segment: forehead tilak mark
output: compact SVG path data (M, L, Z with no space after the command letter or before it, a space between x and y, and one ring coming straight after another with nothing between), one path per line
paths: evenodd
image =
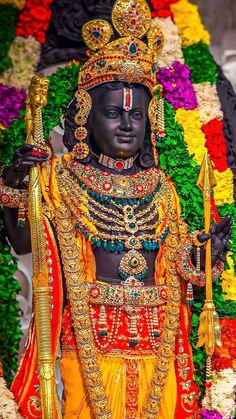
M123 109L126 111L130 111L132 109L133 105L133 89L126 87L124 87L123 90Z

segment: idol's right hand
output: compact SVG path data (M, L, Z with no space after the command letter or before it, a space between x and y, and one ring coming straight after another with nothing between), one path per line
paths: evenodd
M16 149L15 154L14 152L12 163L4 168L2 175L5 185L9 187L16 188L20 188L24 187L23 182L29 173L31 168L46 161L48 157L48 155L44 149L40 148L33 147L33 145L25 144L20 147Z

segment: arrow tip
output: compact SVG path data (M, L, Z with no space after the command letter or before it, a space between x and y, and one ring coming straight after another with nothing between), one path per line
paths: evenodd
M209 157L207 151L205 155L206 156L204 156L199 175L197 183L197 185L203 192L206 187L212 189L215 187L217 183L214 174L213 165Z

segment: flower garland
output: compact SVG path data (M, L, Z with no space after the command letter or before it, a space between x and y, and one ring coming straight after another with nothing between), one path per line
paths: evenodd
M183 48L183 52L185 63L190 69L191 73L190 77L193 84L196 84L208 82L212 84L215 84L217 80L217 66L214 61L207 45L201 42L191 45L187 48Z
M161 68L170 66L174 61L178 61L180 63L184 63L183 54L181 44L181 40L178 33L178 29L169 16L165 19L161 18L154 18L152 21L152 27L159 27L165 35L165 41L163 47L159 56L156 63L157 67Z
M227 149L223 132L223 124L222 120L215 118L210 120L207 124L203 125L201 129L205 135L206 139L206 143L205 144L209 152L210 157L213 162L216 169L220 172L224 172L228 168L227 155L226 157Z
M214 359L213 364L214 370L219 371L229 368L233 368L236 357L236 319L225 318L220 320L221 333L222 343L222 348L217 347L214 355Z
M189 154L194 156L194 161L200 166L206 153L205 142L205 137L201 129L201 125L200 116L198 110L188 111L182 108L177 110L175 118L178 123L183 127L184 131L184 139L188 147Z
M216 409L221 414L224 419L229 419L234 416L235 408L235 391L234 387L236 386L236 374L231 368L227 368L221 371L213 371L213 381L212 390L211 392L212 396L211 400L207 395L202 401L202 404L205 408L210 409Z
M200 41L208 45L210 44L210 36L208 32L205 28L201 21L198 11L198 6L190 3L186 0L180 0L176 3L171 5L171 9L173 13L174 18L174 22L175 22L179 30L180 36L182 40L182 44L183 48L196 44Z
M218 121L223 119L223 113L222 113L218 96L216 86L206 82L207 83L195 84L193 86L196 95L200 117L202 124L206 124L217 117ZM211 101L208 99L211 98Z
M163 88L163 94L167 101L173 105L174 111L181 107L185 108L187 110L191 110L197 108L197 100L191 82L189 78L190 72L189 68L183 64L176 61L168 68L163 68L158 72L157 77L158 82L162 84Z
M170 16L173 17L173 15L171 9L171 4L175 3L176 2L180 0L151 0L151 3L153 7L152 15L153 19L155 17L166 18Z
M51 7L52 0L41 0L40 2L36 2L33 0L26 0L24 8L21 13L19 17L16 30L16 36L21 36L27 38L30 36L34 37L41 44L45 42L46 38L46 32L48 28L50 22L51 16L51 10L50 5Z

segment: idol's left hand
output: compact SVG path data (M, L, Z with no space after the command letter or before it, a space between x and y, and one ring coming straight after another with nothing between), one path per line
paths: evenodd
M221 222L217 224L213 224L208 234L203 233L198 235L197 238L200 243L204 243L211 238L211 242L212 268L220 258L224 263L226 260L227 251L231 249L227 243L231 236L232 232L232 220L231 216L226 216ZM201 270L205 270L205 246L201 246ZM194 245L194 261L196 261L196 248Z

